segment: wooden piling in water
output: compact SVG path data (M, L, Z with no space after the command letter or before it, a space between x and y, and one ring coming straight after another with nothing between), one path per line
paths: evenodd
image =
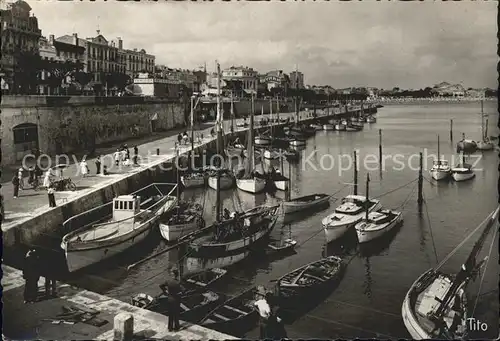
M423 155L421 151L420 154L419 168L418 183L418 198L417 203L418 201L418 207L420 213L422 209L423 197Z
M379 129L379 164L381 170L382 168L382 129Z
M356 151L354 151L354 195L357 195L358 193L358 177L357 162L357 158Z
M450 119L450 141L453 141L453 119Z

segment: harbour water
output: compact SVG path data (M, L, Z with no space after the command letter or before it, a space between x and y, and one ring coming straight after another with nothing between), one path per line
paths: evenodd
M404 211L404 225L386 237L361 246L357 245L355 233L349 234L339 241L326 246L321 221L336 205L333 199L330 207L324 211L295 216L296 220L290 223L279 221L271 235L275 238L291 236L299 242L296 254L286 257L270 259L260 255L251 256L233 268L228 279L219 283L213 290L232 295L253 284L271 286L271 281L298 267L327 255L346 255L350 261L345 274L338 286L322 301L285 326L290 338L353 338L357 337L410 338L401 319L401 305L405 294L414 281L426 270L445 258L497 205L498 156L495 151L479 153L468 162L476 163L476 176L473 180L461 183L447 182L435 183L425 170L423 191L426 204L421 215L417 209L416 181L418 174L418 153L437 154L437 135L441 136L440 151L452 166L457 163L456 144L464 132L467 138L479 139L481 122L479 103L446 103L422 105L388 105L378 111L376 124L365 124L364 130L356 133L348 132L321 131L308 141L298 164L291 166L292 196L320 193L335 194L334 199L339 199L352 192L353 171L344 156L342 167L346 169L339 172L340 155L352 155L354 149L359 150L359 193L364 195L367 167L370 174L370 197L380 197L383 207ZM166 247L157 234L118 260L78 274L71 282L90 290L128 301L132 295L141 292L155 294L159 292L158 285L166 280L166 268L175 258L175 254L165 254L127 271L126 266ZM486 271L473 317L488 324L488 331L476 336L484 339L498 337L498 283L499 267L497 234ZM283 192L267 193L254 196L235 189L221 193L224 204L229 210L249 208L266 203L277 203L285 198ZM215 212L215 191L209 189L183 192L184 199L192 199L204 205L206 218L211 221ZM452 273L457 272L479 234L475 234L443 267L443 271ZM489 114L489 135L497 134L496 102L485 103L485 112ZM379 171L373 160L378 156L379 130L381 128L385 170ZM471 313L475 305L480 279L469 286ZM484 257L488 253L492 238L490 234L480 255ZM453 142L449 137L450 119L453 119ZM428 170L433 163L430 157L425 163ZM285 161L284 173L288 176L288 165ZM255 330L246 335L255 337ZM368 159L366 167L363 161Z

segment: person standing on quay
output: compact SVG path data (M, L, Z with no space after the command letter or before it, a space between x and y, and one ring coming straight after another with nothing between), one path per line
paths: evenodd
M114 154L113 153L115 164L115 166L119 166L120 159L121 153L119 149L118 148Z
M18 198L19 192L19 188L20 184L18 175L16 175L12 178L12 182L14 189L13 197L16 198Z
M18 171L18 176L17 174L19 181L19 187L22 191L24 188L23 173L23 169L21 166Z
M83 158L80 164L80 170L82 174L83 178L84 176L85 178L88 173L88 166L85 158Z
M138 165L138 148L137 146L138 145L134 146L134 158L133 163L134 161L134 165Z
M167 291L168 293L168 331L175 331L179 330L180 300L180 293L181 289L179 280L178 279L178 274L179 274L177 269L173 269L172 274L173 278L168 280L163 284L159 286L164 292Z
M24 303L32 303L37 300L38 292L38 281L40 276L38 272L38 268L36 250L32 249L27 252L25 256L23 270L23 278L25 279L24 298Z
M56 207L55 194L55 190L52 184L48 188L48 193L49 207Z
M98 176L101 172L101 162L99 154L96 158L95 162L96 168L96 173Z
M54 278L54 267L55 265L53 257L51 257L50 251L46 251L42 252L39 248L36 252L37 257L36 257L38 264L38 269L40 269L41 273L44 277L45 281L45 297L56 297L56 282Z

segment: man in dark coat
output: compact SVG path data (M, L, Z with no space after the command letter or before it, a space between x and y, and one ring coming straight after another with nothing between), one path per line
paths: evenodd
M178 277L179 274L177 269L173 269L172 274L173 278L171 278L161 285L160 286L163 292L168 291L168 331L176 331L180 329L179 322L180 308L180 304L181 296L180 298L181 286Z
M35 249L30 249L27 253L24 260L23 273L23 277L25 280L24 299L24 303L33 303L37 300L38 294L38 282L40 275L38 270L39 268L37 258L37 254Z
M56 297L56 281L54 278L55 272L54 270L56 265L53 251L47 250L42 251L38 248L37 253L38 269L40 269L41 274L45 279L45 297Z

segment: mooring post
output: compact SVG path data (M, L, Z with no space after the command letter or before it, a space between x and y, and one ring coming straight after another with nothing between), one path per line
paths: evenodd
M114 318L114 328L113 326L114 335L113 339L117 341L132 341L134 334L134 319L132 314L126 312L117 314Z
M288 201L291 199L291 182L292 184L291 177L292 179L291 172L291 165L289 161L288 166L288 176L289 180L288 184L288 188L286 192L286 196L285 200Z
M382 129L379 129L379 161L380 169L382 169Z
M160 155L160 150L158 147L156 150L156 155Z
M423 200L423 155L421 151L420 154L419 168L418 183L418 206L419 212L421 212Z
M450 119L450 141L453 141L453 119Z
M358 177L357 162L357 158L356 151L354 151L354 195L357 195L358 193Z

